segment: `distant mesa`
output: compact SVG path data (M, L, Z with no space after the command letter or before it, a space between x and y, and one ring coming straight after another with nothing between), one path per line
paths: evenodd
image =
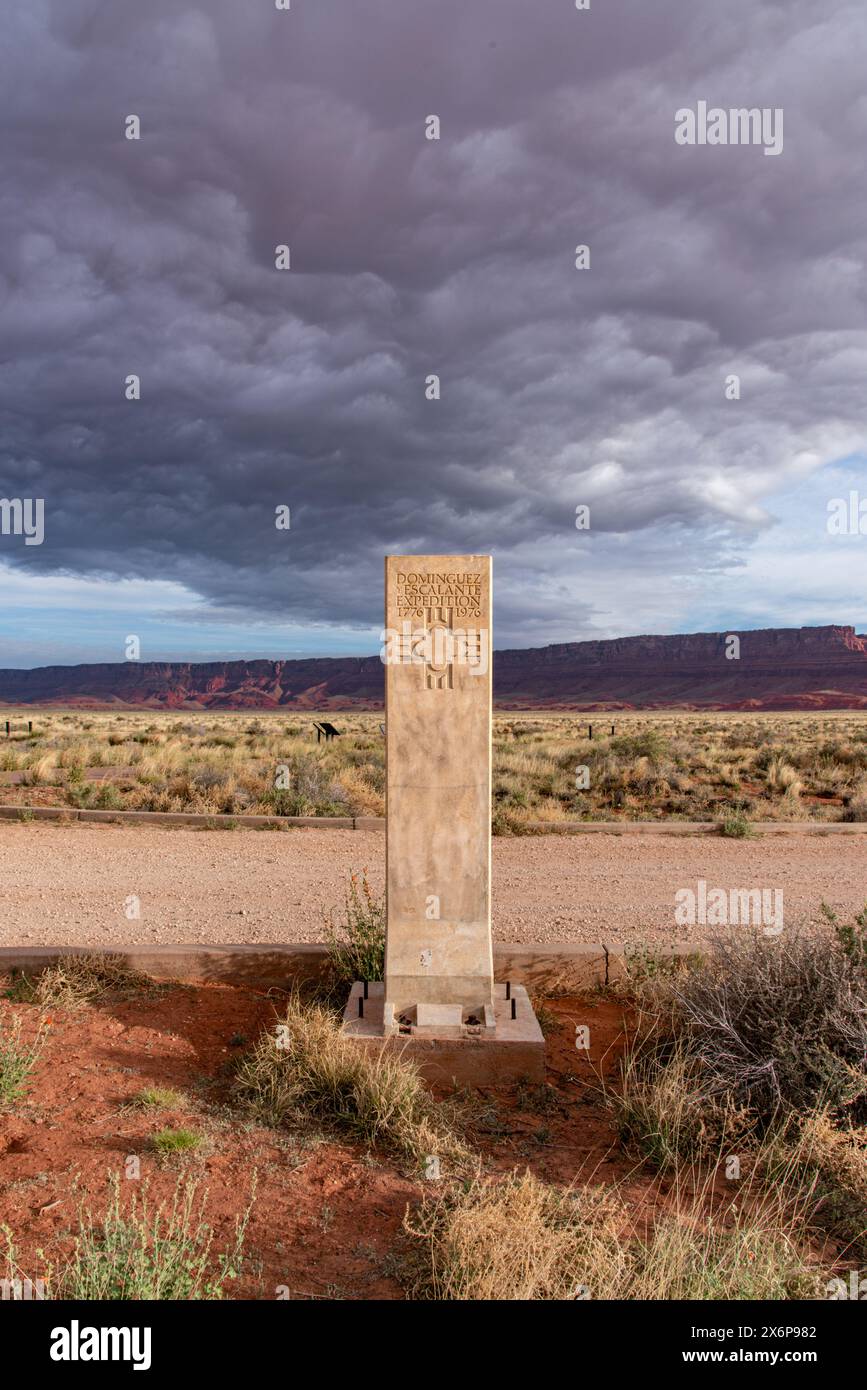
M587 711L683 708L715 710L778 710L867 709L867 635L858 635L850 625L740 631L740 659L726 658L727 639L732 633L705 633L596 640L495 652L493 667L495 705L501 709L551 708ZM136 662L0 670L0 704L180 710L341 710L382 708L384 687L382 662L378 656L276 661L260 660L201 663L158 663Z

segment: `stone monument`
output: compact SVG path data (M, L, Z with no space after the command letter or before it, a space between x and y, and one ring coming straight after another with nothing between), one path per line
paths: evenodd
M385 982L357 982L347 1005L343 1032L373 1046L395 1045L407 1051L430 1079L481 1083L544 1075L544 1042L525 990L518 985L494 983L491 929L491 556L386 556L384 646L386 702L387 813Z

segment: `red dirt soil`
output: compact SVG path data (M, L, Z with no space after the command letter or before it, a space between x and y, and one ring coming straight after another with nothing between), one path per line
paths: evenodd
M121 1195L146 1183L150 1203L170 1198L180 1172L195 1172L208 1192L206 1214L215 1231L215 1250L230 1246L235 1220L247 1205L255 1169L257 1189L245 1245L249 1258L238 1284L228 1286L227 1296L251 1299L298 1298L400 1299L404 1289L391 1273L389 1255L403 1245L402 1221L407 1204L420 1200L424 1185L409 1179L383 1155L372 1159L359 1147L327 1139L306 1146L265 1127L240 1123L219 1108L227 1089L227 1064L243 1049L231 1044L241 1034L248 1044L279 1015L280 998L233 986L172 986L125 1001L41 1014L48 1038L25 1097L0 1112L0 1208L14 1238L20 1277L39 1278L59 1269L72 1250L80 1203L100 1216L109 1198L109 1173L121 1174ZM629 1161L608 1154L616 1140L597 1091L596 1070L612 1073L625 1041L620 1005L563 999L546 1003L560 1024L548 1041L550 1091L488 1090L480 1093L481 1130L475 1139L493 1173L526 1166L548 1180L566 1184L599 1168L606 1179L630 1171ZM148 1148L151 1135L165 1127L187 1127L207 1137L203 1150L188 1158L165 1160ZM126 1107L138 1092L151 1085L184 1091L190 1107L167 1111ZM17 1013L25 1042L36 1034L41 1010L3 998L0 1002L2 1031ZM574 1027L577 1022L590 1024L591 1053L576 1051ZM141 1182L123 1180L124 1162L129 1154L141 1157Z
M255 1171L257 1182L240 1280L227 1286L226 1297L248 1299L402 1299L405 1295L397 1270L409 1240L401 1231L405 1210L432 1188L409 1178L387 1157L312 1132L295 1136L248 1123L225 1107L231 1061L280 1015L280 996L238 986L164 986L124 1001L41 1014L47 1040L25 1096L0 1112L0 1212L14 1239L18 1278L55 1278L73 1249L79 1206L91 1208L97 1223L110 1197L109 1174L119 1174L122 1201L146 1186L151 1206L172 1196L180 1173L193 1173L207 1192L206 1218L215 1230L214 1251L230 1248L236 1219L248 1205ZM540 1087L487 1088L475 1095L473 1141L490 1175L526 1168L558 1186L583 1181L625 1183L635 1226L640 1231L664 1202L668 1184L630 1160L619 1146L598 1083L615 1078L627 1038L628 1017L617 1000L601 998L537 1000L547 1031L547 1085ZM148 1144L154 1132L183 1126L205 1135L205 1144L191 1156L161 1159ZM190 1104L173 1111L130 1107L137 1093L151 1085L182 1090ZM5 1033L14 1014L20 1017L24 1041L36 1036L40 1008L0 996L0 1030ZM124 1160L139 1155L141 1181L124 1180ZM590 1053L576 1049L577 1024L590 1027Z

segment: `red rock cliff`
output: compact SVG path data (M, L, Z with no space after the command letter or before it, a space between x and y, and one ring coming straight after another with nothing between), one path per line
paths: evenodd
M494 653L494 696L499 707L644 708L685 707L719 709L867 708L867 639L845 625L810 628L638 637L570 643ZM378 656L280 661L255 660L212 663L127 663L47 667L30 670L0 670L0 702L7 704L122 706L187 709L326 709L381 706L384 676ZM734 661L725 657L728 635L740 638L740 658Z

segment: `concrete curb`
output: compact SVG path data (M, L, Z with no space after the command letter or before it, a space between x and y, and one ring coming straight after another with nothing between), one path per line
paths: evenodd
M180 945L168 946L122 946L106 948L64 946L0 948L0 972L22 971L31 975L65 957L93 954L119 956L134 968L159 980L243 984L258 988L288 988L292 982L315 979L323 973L329 960L327 946L320 943L244 944L217 946ZM494 979L522 984L531 992L560 993L596 988L626 979L628 947L597 944L521 945L494 943ZM702 954L700 947L687 943L677 943L654 950L656 957L679 958Z
M222 829L231 827L282 830L295 827L370 831L384 830L386 822L383 817L290 817L237 814L238 815L79 809L72 807L36 807L0 805L0 819L15 820L81 821L86 823L174 825ZM711 835L720 833L720 822L653 822L645 821L599 822L571 821L551 822L527 822L526 829L533 833L564 834L591 834ZM804 822L754 822L751 829L758 834L867 834L867 822Z

